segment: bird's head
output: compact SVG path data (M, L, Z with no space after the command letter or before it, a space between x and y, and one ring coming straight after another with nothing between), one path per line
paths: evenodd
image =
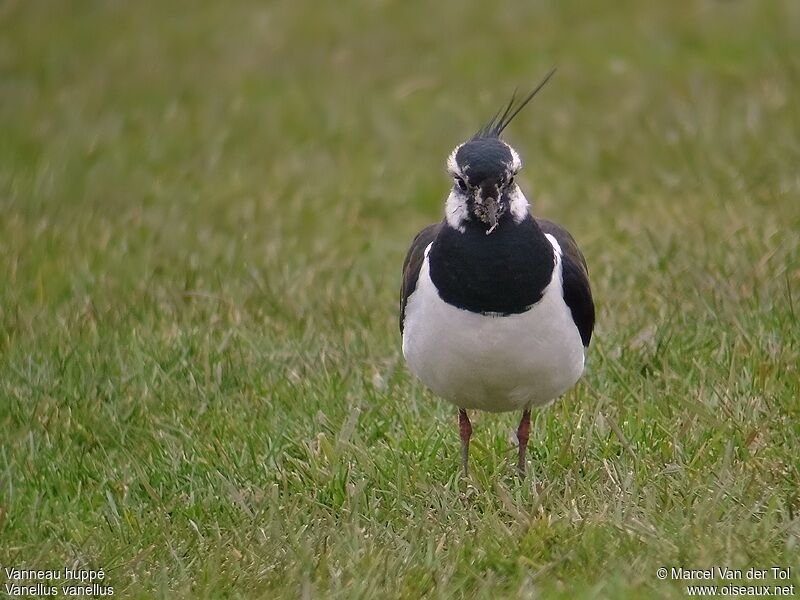
M476 137L457 147L451 154L448 160L448 170L453 179L453 186L451 196L469 218L486 226L487 234L494 230L500 218L509 211L513 193L517 190L514 179L522 164L517 152L498 137Z
M448 172L453 179L453 185L447 205L448 221L459 229L463 228L463 221L468 220L485 226L487 235L493 232L504 215L514 212L514 204L522 204L527 213L527 203L515 182L515 176L523 165L518 153L499 136L511 121L545 84L554 73L554 68L531 93L518 103L515 97L469 140L456 147L449 156L447 163Z

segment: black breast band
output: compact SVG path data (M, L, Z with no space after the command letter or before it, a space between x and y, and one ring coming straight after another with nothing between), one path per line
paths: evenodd
M492 234L486 235L485 228L467 221L463 233L447 225L442 228L429 253L430 276L441 298L450 305L476 313L506 315L523 313L541 299L545 288L551 281L555 260L553 247L532 218L528 216L519 224L508 215Z

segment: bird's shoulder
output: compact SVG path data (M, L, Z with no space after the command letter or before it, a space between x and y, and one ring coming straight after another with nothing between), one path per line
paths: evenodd
M564 299L571 312L582 339L583 344L588 347L593 331L595 319L595 309L588 274L588 269L585 258L571 234L564 228L553 222L545 219L535 218L536 222L543 233L553 235L561 249L562 259L562 282Z
M426 227L417 234L412 242L404 261L403 268L403 276L401 289L400 322L400 329L402 334L404 322L406 305L409 297L416 288L419 275L424 259L425 250L431 242L436 239L444 224L444 221L432 224Z

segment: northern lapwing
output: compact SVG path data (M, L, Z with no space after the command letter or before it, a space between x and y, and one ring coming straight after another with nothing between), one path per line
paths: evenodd
M580 378L594 326L595 312L585 259L572 236L558 224L531 216L528 201L514 179L523 164L517 152L499 137L512 120L553 75L553 69L533 91L518 103L513 99L470 139L456 147L447 159L447 169L454 183L445 204L445 219L424 229L415 237L404 262L400 314L403 354L411 371L436 394L458 407L463 469L467 475L469 444L472 428L466 409L478 409L494 412L523 411L517 432L519 474L524 477L531 408L549 403L571 388Z

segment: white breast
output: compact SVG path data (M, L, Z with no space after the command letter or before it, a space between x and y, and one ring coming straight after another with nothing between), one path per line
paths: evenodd
M498 412L516 410L543 404L555 399L576 383L583 371L584 361L584 348L578 331L562 293L561 249L555 239L546 235L556 250L556 263L550 284L546 287L542 298L526 312L507 316L488 316L457 308L444 302L439 295L429 275L428 245L415 290L409 297L406 308L403 338L403 353L412 372L435 393L460 407Z

